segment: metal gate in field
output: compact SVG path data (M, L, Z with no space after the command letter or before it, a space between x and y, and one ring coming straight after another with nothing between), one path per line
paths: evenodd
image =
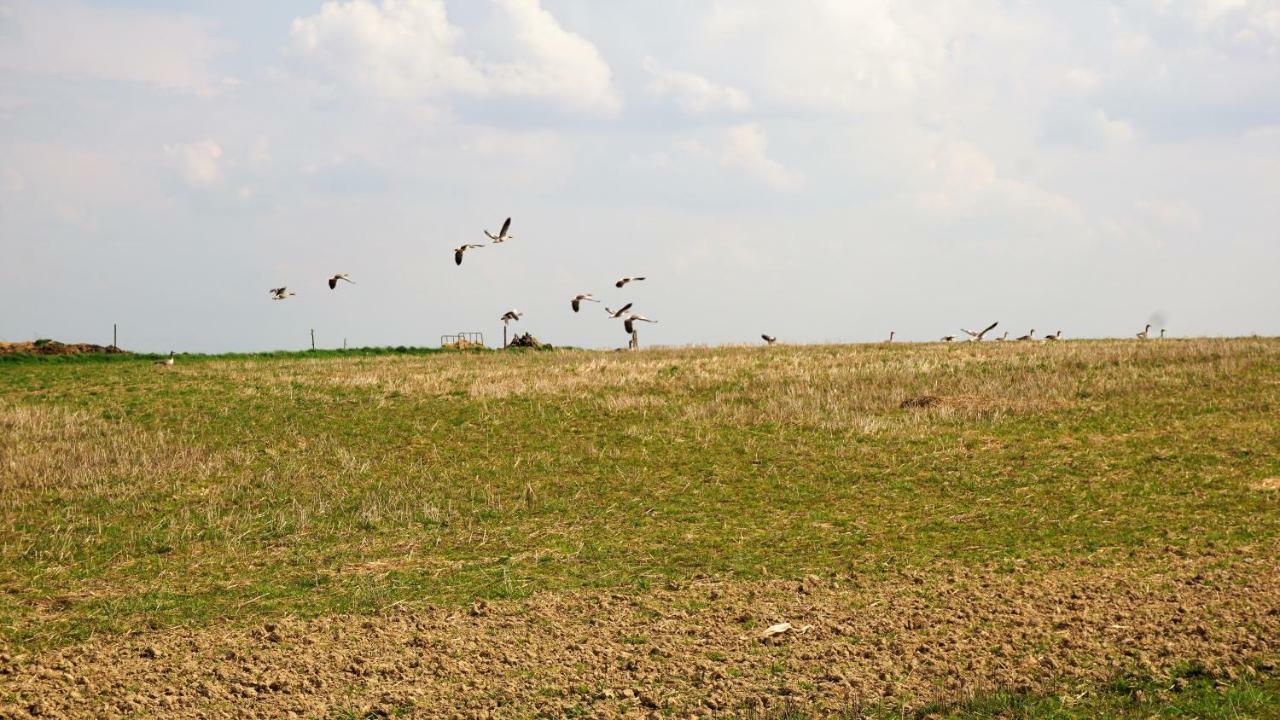
M448 348L461 349L485 346L483 334L479 332L460 332L450 335L441 335L440 344L442 348Z

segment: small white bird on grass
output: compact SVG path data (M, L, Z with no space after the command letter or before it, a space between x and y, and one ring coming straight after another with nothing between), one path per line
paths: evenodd
M502 243L510 239L514 239L514 235L510 235L509 231L511 224L511 219L509 216L504 222L499 233L495 236L486 229L484 231L485 235L491 239L495 244Z
M345 281L351 284L356 284L349 277L347 273L338 273L328 279L328 285L331 290L336 288L338 281L341 280Z
M632 307L633 303L628 303L615 311L607 307L604 308L609 316L614 319L620 318Z
M270 289L269 292L272 296L272 300L283 300L296 295L296 293L288 291L287 287L282 287Z
M524 312L514 309L512 309L503 314L500 319L504 322L505 325L512 321L519 321Z
M463 244L462 246L453 249L456 264L461 266L464 254L467 250L484 247L484 244Z
M623 287L629 283L639 281L643 281L647 278L643 277L625 277L618 279L615 283L615 287L619 288Z
M599 300L595 299L591 293L581 293L574 296L571 300L571 308L576 314L580 309L580 303L583 301L596 302L600 302Z

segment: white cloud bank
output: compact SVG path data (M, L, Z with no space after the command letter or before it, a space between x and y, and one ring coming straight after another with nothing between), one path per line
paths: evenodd
M549 99L569 109L602 114L615 113L622 104L612 84L612 73L594 44L567 30L536 0L496 0L496 5L512 28L509 49L515 52L515 61L501 63L469 58L461 52L463 32L450 22L443 0L348 0L330 0L317 14L293 20L291 31L292 52L326 71L334 80L386 98L405 100L435 99L454 94L477 97L519 97Z
M645 57L643 67L651 76L647 89L652 95L662 98L669 97L685 111L694 114L702 114L716 112L744 112L751 107L750 97L744 91L727 85L719 84L694 73L674 70L663 67L651 57Z

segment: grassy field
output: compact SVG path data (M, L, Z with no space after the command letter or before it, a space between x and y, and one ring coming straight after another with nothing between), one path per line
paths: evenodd
M735 638L771 623L752 603L810 582L816 610L779 600L770 607L818 617L815 639L854 616L876 622L875 596L944 586L979 606L986 586L997 605L971 632L1000 632L1012 626L1000 609L1030 592L1052 636L1054 606L1097 577L1125 590L1084 595L1082 613L1137 602L1133 612L1160 626L1167 591L1208 648L1152 631L1132 642L1156 648L1150 658L1110 654L1102 625L1096 649L1064 654L1049 670L1005 675L967 665L974 681L955 688L907 665L841 679L844 704L875 686L881 703L948 716L1084 717L1068 706L1145 717L1193 700L1223 717L1280 716L1273 664L1280 645L1265 636L1280 620L1280 341L1266 339L687 349L613 353L583 351L185 359L169 370L143 362L9 362L0 367L0 638L0 701L27 707L29 670L76 656L86 669L126 651L154 659L169 637L215 645L286 621L300 633L330 631L335 618L474 618L537 616L549 603L589 617L594 597L701 614L711 595L733 599ZM814 663L799 640L787 646L748 642L740 675L723 677L726 705L701 712L744 717L755 698L782 694L800 716L835 702L835 690L804 675ZM484 710L499 716L685 712L700 696L695 685L666 697L520 695ZM423 698L367 700L376 683L365 679L290 711L323 717L379 711L426 712ZM1136 702L1130 682L1164 682L1189 662L1203 662L1207 679ZM638 618L617 643L665 648ZM1022 653L1031 636L1014 634L981 651L996 656ZM118 699L102 688L60 709L70 714ZM217 708L225 697L194 694L169 711ZM852 644L877 642L867 633L847 633L831 652ZM786 650L779 673L756 656ZM166 707L128 698L144 716ZM582 643L607 632L582 628ZM919 611L953 607L945 597ZM1065 687L1084 698L1063 705ZM892 631L920 634L910 622Z

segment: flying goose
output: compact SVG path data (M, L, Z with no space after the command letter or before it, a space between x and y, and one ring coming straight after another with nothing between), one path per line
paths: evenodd
M615 319L619 318L631 308L633 303L627 303L627 304L615 311L607 307L604 308L609 316Z
M1045 336L1044 340L1050 341L1054 341L1059 340L1063 331L1059 330L1054 334L1052 334Z
M175 361L175 354L172 350L167 358L159 359L154 361L154 365L161 366L170 367L174 365Z
M600 302L599 300L595 299L591 293L581 293L574 296L571 300L571 307L575 313L579 312L581 301Z
M525 313L516 309L512 309L503 314L500 318L506 326L510 321L519 321L520 317Z
M282 287L270 289L269 292L272 296L272 300L283 300L296 295L296 293L287 291L287 287Z
M617 280L615 284L616 288L623 288L627 283L638 281L642 281L646 279L645 277L624 277Z
M1035 340L1034 335L1035 331L1033 328L1027 335L1021 336L1016 339L1019 341L1031 341Z
M343 280L352 284L356 284L349 277L347 273L338 273L328 279L328 285L330 289L335 289L339 280Z
M988 326L983 330L976 332L967 329L961 328L963 332L970 336L973 341L981 342L986 334L998 325L998 321Z
M1136 337L1141 340L1145 340L1148 339L1148 336L1151 325L1147 324L1144 329L1144 330L1136 334Z
M498 235L496 236L492 234L486 229L484 231L486 235L496 244L505 242L507 240L512 239L515 237L509 234L509 231L511 223L511 219L509 216L504 222Z
M456 264L461 266L464 253L469 249L480 248L485 246L482 244L463 244L463 245L453 250Z
M766 334L762 334L761 337L768 345L773 346L777 341L777 337Z
M639 321L654 323L659 322L640 315L632 313L624 319L624 328L627 334L631 334L634 333L634 322Z

